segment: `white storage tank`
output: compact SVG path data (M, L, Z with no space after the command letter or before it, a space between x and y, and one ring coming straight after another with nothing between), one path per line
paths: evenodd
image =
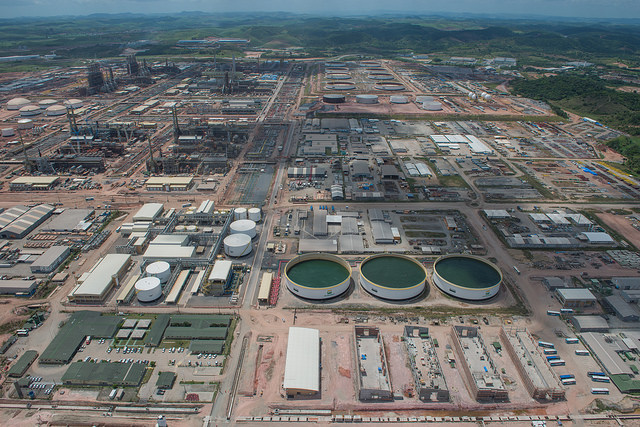
M231 234L245 234L252 238L256 237L256 224L253 220L244 219L243 220L239 220L232 222L230 226Z
M357 103L366 104L374 104L378 103L378 97L377 95L363 94L361 95L356 95L356 101Z
M34 126L33 120L29 119L21 119L17 121L18 125L18 129L24 130L27 129L32 129Z
M9 110L18 110L23 107L30 104L32 102L25 98L17 97L19 98L14 98L8 101L6 105L8 111Z
M434 101L432 102L427 102L423 103L423 109L429 111L441 111L442 109L442 105L440 102Z
M69 99L63 102L66 107L75 109L80 108L83 106L83 101L78 99Z
M38 104L41 109L46 109L51 106L57 104L58 101L54 99L45 99L38 102Z
M251 221L257 222L261 220L261 209L256 207L248 209L248 217Z
M46 115L49 116L58 116L66 114L66 107L63 106L58 104L56 104L46 108Z
M432 102L434 101L434 97L432 96L416 96L416 102L419 103Z
M42 111L38 106L34 105L28 105L19 109L21 117L22 116L32 116L39 115Z
M247 214L247 209L242 207L234 209L234 220L238 220L247 219L248 215Z
M189 225L186 227L186 231L189 232L196 232L198 228L196 225Z
M170 266L168 262L162 261L158 261L150 264L146 267L146 272L149 277L156 277L160 279L161 283L165 283L169 280L171 273Z
M396 96L391 96L390 99L390 103L397 104L406 104L408 103L408 99L406 96L398 95Z
M223 242L224 244L224 251L226 255L233 257L239 257L244 256L250 254L252 250L251 237L245 234L233 234L226 237Z
M13 128L3 128L1 132L2 137L10 137L15 135L15 132Z
M137 297L140 302L151 302L156 300L160 298L162 294L162 287L160 279L156 277L145 277L145 278L138 280L135 285L135 289Z

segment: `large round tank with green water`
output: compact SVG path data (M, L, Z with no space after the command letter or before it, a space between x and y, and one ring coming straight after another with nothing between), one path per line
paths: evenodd
M461 299L478 301L491 298L498 293L503 277L499 268L494 264L480 257L468 255L447 255L439 258L434 262L432 279L435 285L441 290L447 294Z
M415 297L421 294L425 290L427 273L422 264L410 257L402 255L390 254L379 254L368 257L364 260L360 267L360 284L366 291L375 296L383 299L394 300L407 300Z
M308 299L328 299L336 297L347 291L350 285L351 275L352 270L349 263L334 255L321 253L317 254L306 254L298 256L287 263L284 270L284 278L287 288L294 294L300 297Z

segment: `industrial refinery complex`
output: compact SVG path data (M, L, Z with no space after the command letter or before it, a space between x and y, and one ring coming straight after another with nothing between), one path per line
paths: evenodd
M257 61L238 57L177 61L141 61L133 55L36 73L46 82L29 88L0 91L2 197L0 201L0 302L6 307L0 343L2 365L0 411L36 410L50 418L82 412L96 425L122 425L125 416L144 426L162 416L167 425L382 423L386 424L537 425L597 425L602 396L615 403L639 391L640 302L640 182L609 158L601 143L622 133L583 117L560 120L546 103L509 94L489 68L358 57ZM227 46L247 50L250 39L180 40L181 49ZM74 424L58 417L53 425Z

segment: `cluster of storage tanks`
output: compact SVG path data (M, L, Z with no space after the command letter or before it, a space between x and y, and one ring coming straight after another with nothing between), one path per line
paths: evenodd
M368 293L381 299L395 301L409 301L428 291L427 272L423 265L412 257L396 254L378 254L369 257L361 262L359 272L359 284ZM349 263L336 255L319 253L301 255L286 263L283 275L286 286L293 294L305 299L322 300L334 298L343 294L350 288L352 269ZM492 298L499 291L502 280L502 275L498 267L482 258L463 255L442 256L435 262L432 277L433 283L446 294L463 300L478 301Z
M468 98L475 101L476 100L481 99L487 101L489 101L493 98L488 93L484 92L481 93L479 97L475 92L469 92L467 96L468 96Z
M58 116L66 114L67 108L78 108L82 107L83 103L81 100L75 99L70 99L61 103L57 100L53 99L44 99L35 103L26 98L18 97L8 101L6 105L7 110L19 110L21 116L25 117L39 115L44 111L47 116Z
M232 257L240 257L250 254L252 250L252 240L257 236L256 223L261 220L261 212L260 208L251 208L247 209L242 207L234 209L233 216L234 220L230 225L230 235L223 240L225 254Z
M171 275L170 265L164 261L158 261L148 265L145 270L147 276L138 280L134 285L137 298L141 303L150 303L159 299L162 295L162 285L167 283Z

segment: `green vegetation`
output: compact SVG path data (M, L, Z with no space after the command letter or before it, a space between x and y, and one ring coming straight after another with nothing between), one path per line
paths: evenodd
M622 137L615 138L607 142L607 146L611 148L627 158L624 165L631 173L637 176L640 176L640 137L634 137L620 136ZM617 164L616 167L620 167Z
M564 75L551 76L528 80L521 79L512 83L512 87L515 92L523 96L548 102L553 106L554 110L563 108L594 119L633 135L640 135L640 94L635 93L618 91L607 86L605 81L596 76L587 75L563 74Z

